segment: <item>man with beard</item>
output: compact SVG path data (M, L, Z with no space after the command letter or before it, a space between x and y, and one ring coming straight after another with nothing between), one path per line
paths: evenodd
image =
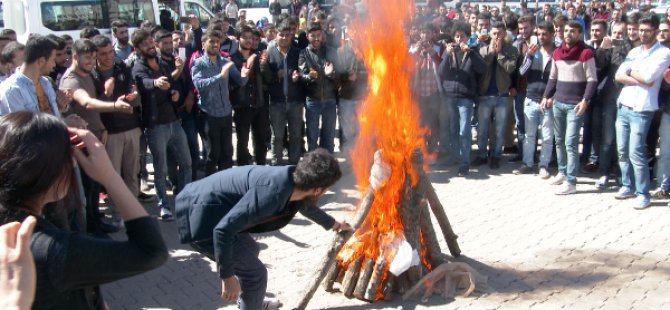
M628 16L627 21L627 35L629 39L633 45L633 47L637 47L642 44L640 39L639 30L639 21L641 18L639 11Z
M116 57L116 59L122 61L126 60L133 50L133 47L129 43L129 36L128 25L125 21L117 20L112 22L112 32L113 36L116 40L114 46L114 50Z
M190 243L198 251L217 262L217 270L222 282L221 297L227 301L236 302L241 310L269 309L267 302L264 297L267 286L267 269L258 257L260 247L250 234L277 230L288 224L298 212L326 229L331 229L335 231L352 230L347 223L337 221L316 206L318 199L342 176L337 160L324 149L318 149L305 155L296 166L271 167L265 166L246 166L225 170L188 185L176 198L178 231L181 243Z
M645 141L654 113L658 108L658 96L664 70L670 66L670 50L657 41L659 22L658 16L653 15L639 19L639 33L641 46L635 48L629 52L625 60L618 70L616 76L616 81L625 85L622 90L618 100L619 108L616 122L617 142L619 158L619 165L622 175L622 185L615 198L620 199L632 198L637 194L637 199L634 205L634 209L644 209L650 206L650 196L649 192L650 180L646 154Z
M137 29L133 34L131 40L138 58L133 66L132 73L141 95L142 113L142 121L148 146L153 157L155 187L158 198L157 205L160 209L160 215L163 220L172 220L172 214L166 188L167 170L167 151L171 152L179 167L177 183L177 192L192 180L192 163L185 134L179 122L176 105L179 100L180 95L168 64L158 57L154 41L148 31L143 29ZM167 41L171 41L171 37L167 37Z
M74 91L72 96L71 113L77 114L87 122L88 128L103 144L107 144L108 133L100 117L101 112L110 112L133 113L133 107L126 102L125 94L118 97L113 101L105 101L98 99L98 89L92 74L96 64L97 48L90 39L79 39L73 45L73 61L71 66L67 69L60 82L60 89L66 90L70 89ZM82 181L86 203L87 230L95 234L117 231L118 227L110 227L106 224L101 222L99 216L99 194L101 189L99 184L87 175L82 173Z
M595 62L592 50L588 48L582 40L582 25L578 22L573 20L568 22L564 32L564 42L553 53L553 63L548 83L541 102L541 109L553 109L554 119L554 129L558 166L559 173L549 183L553 185L564 185L554 194L561 195L567 195L576 193L577 175L579 168L579 156L578 152L579 134L583 121L583 117L596 90L597 84L597 76Z
M239 49L231 55L231 60L235 65L238 71L248 70L248 82L244 85L231 92L231 100L234 110L233 120L236 128L237 144L237 162L239 166L252 164L252 157L248 149L250 131L253 136L254 162L259 165L264 165L266 161L267 149L266 144L269 127L268 110L264 95L262 76L260 72L260 61L266 61L265 53L259 58L265 58L260 60L253 47L255 39L252 28L242 24L238 30Z
M194 85L198 93L198 104L204 119L206 131L206 138L209 152L206 161L206 174L210 175L217 171L226 169L231 167L233 162L232 127L232 107L230 99L230 85L242 86L246 84L249 69L243 67L241 72L236 69L234 63L220 55L220 44L224 34L216 30L208 30L203 36L203 48L205 53L194 61L191 68L191 74ZM233 83L229 83L232 78Z
M68 67L67 64L69 55L66 52L66 41L62 38L52 34L46 36L51 39L57 43L57 47L55 51L55 60L54 58L55 65L52 71L49 75L56 89L59 84L61 79Z

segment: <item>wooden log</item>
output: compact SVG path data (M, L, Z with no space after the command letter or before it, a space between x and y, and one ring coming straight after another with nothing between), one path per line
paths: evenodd
M388 272L387 273L387 278L384 283L383 285L384 285L382 292L385 301L389 301L393 299L393 294L395 279L396 278L392 273Z
M353 232L339 232L333 239L327 253L320 264L316 266L321 266L320 268L316 268L314 273L305 288L297 305L293 308L302 310L306 309L307 305L311 299L332 265L336 262L338 253L351 236ZM354 230L359 227L367 216L374 201L374 191L369 187L354 218L351 223L351 225Z
M364 263L363 268L359 275L357 283L353 293L353 296L361 300L364 300L364 295L373 272L375 263L374 259L366 258Z
M342 281L342 291L345 296L349 298L353 297L353 293L356 286L361 268L361 265L363 261L363 256L361 255L351 262L346 271L344 277Z
M381 256L380 256L374 266L373 272L367 287L364 295L364 299L371 302L375 300L378 291L382 285L382 281L384 277L384 273L386 272L386 260Z
M428 208L428 204L425 200L421 200L420 207L421 217L420 219L421 231L424 241L424 245L426 248L429 261L432 267L433 268L447 261L441 256L441 249L433 226Z
M417 186L420 191L424 193L432 212L435 216L442 231L446 242L452 256L456 257L460 256L461 251L457 242L458 237L454 232L442 205L432 185L423 168L423 154L419 151L414 152L412 160L416 171L419 178L419 182Z
M420 216L419 205L415 204L417 195L413 195L413 191L411 187L411 181L409 175L407 173L403 188L401 192L401 200L398 205L398 209L404 229L405 240L410 246L420 254L422 250L419 220ZM404 273L407 273L409 283L413 283L421 278L421 266L412 266Z
M324 287L327 292L334 292L333 288L334 284L337 280L341 273L343 269L341 265L339 264L333 264L330 268L326 276L326 280L324 283Z

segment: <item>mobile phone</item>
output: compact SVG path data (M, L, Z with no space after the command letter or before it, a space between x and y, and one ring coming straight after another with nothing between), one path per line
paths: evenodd
M180 23L184 23L187 24L191 22L191 17L187 16L181 16L183 17L179 17L179 21Z
M488 29L484 29L486 28L482 29L480 32L480 35L484 36L488 36Z
M530 38L530 42L532 45L536 45L538 44L538 40L537 36L531 36Z
M178 47L178 57L185 61L186 61L186 51L184 47L180 47L179 49Z
M623 47L625 45L625 41L622 39L612 39L612 45L618 47Z

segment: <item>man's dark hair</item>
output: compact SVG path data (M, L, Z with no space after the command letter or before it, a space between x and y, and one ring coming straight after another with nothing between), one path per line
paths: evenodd
M595 25L600 25L606 32L608 28L607 23L605 20L601 19L596 19L592 21L591 26L592 28L594 24Z
M495 21L491 23L490 27L491 29L495 28L500 29L504 31L506 28L505 23L499 21Z
M666 17L665 19L662 19L659 24L659 28L660 26L660 24L664 24L670 27L670 19L669 21Z
M642 17L641 13L637 12L631 14L626 17L627 24L638 25L639 25L639 22Z
M539 23L538 24L536 28L539 29L544 30L552 34L556 33L555 32L555 29L552 23L544 21L543 21Z
M429 22L422 24L419 29L421 32L425 32L427 31L435 33L435 28L433 24Z
M248 32L253 34L253 28L248 25L244 24L242 24L238 26L237 31L237 35L238 41L242 35L243 34Z
M145 30L150 31L155 25L152 21L148 20L146 20L141 23L140 28L144 29Z
M654 29L658 29L660 24L660 20L656 14L650 14L650 15L642 17L639 21L639 25L645 24L646 25L650 26Z
M90 39L94 37L95 36L100 34L99 30L93 27L87 26L88 27L84 27L80 32L80 38Z
M66 34L62 34L60 37L65 40L67 41L69 40L73 41L73 39L70 35Z
M208 41L210 37L216 38L220 40L224 39L223 38L223 34L222 32L218 30L213 28L206 31L202 36L202 42Z
M481 19L491 20L491 16L490 14L486 12L482 12L477 15L477 20L483 20Z
M0 62L4 63L8 63L12 62L17 52L26 50L25 49L25 45L22 44L17 42L9 42L3 49L0 54Z
M1 30L0 31L0 36L5 37L15 36L16 35L16 31L12 29L8 28L6 28Z
M525 15L518 18L517 22L518 24L529 23L532 25L534 25L535 21L535 19L533 16L527 15Z
M574 28L579 30L580 33L582 33L582 24L579 22L575 20L569 20L566 26L570 28Z
M97 52L97 48L96 45L89 39L83 38L74 42L73 47L73 53L77 55L81 55L90 53Z
M172 36L171 32L168 31L163 29L160 29L153 35L154 41L157 42L165 38L170 38L170 40Z
M322 148L319 148L306 154L298 163L292 175L292 178L296 189L305 190L319 188L326 188L331 186L341 178L342 174L337 160L326 150Z
M45 36L34 34L36 35L31 36L26 43L25 54L25 64L31 64L35 62L40 58L44 58L48 60L51 56L52 52L58 48L57 43Z
M105 47L112 44L112 42L110 38L104 35L98 35L94 37L91 40L96 47L99 48Z
M467 37L470 37L471 35L471 25L463 21L456 21L452 28L452 35L454 35L459 31L464 32Z
M553 21L555 24L559 22L567 24L568 20L569 20L567 16L560 14L555 17Z
M322 30L321 26L318 23L314 23L307 29L307 33L310 33L318 31L322 31Z
M175 35L175 34L178 35L183 38L185 37L185 33L183 31L179 30L175 30L170 34Z
M289 21L288 20L284 20L283 22L278 25L277 30L278 32L287 31L291 31L291 25Z
M124 21L120 20L116 20L111 23L113 33L116 34L119 28L128 28L128 23Z
M144 41L151 38L151 34L148 30L143 28L139 28L134 31L131 37L131 41L132 45L136 48Z
M509 12L504 15L504 16L502 21L505 27L505 29L508 29L513 31L518 29L518 15L517 15L513 13Z
M56 42L57 46L56 50L62 50L66 48L66 40L54 34L50 34L46 36L55 42Z
M13 40L9 37L7 36L1 36L0 34L0 41L11 41Z

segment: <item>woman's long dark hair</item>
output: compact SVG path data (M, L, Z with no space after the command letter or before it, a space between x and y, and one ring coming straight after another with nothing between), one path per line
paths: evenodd
M23 211L34 210L37 206L30 205L56 185L59 193L62 187L68 187L74 179L72 174L73 170L72 148L67 127L59 118L47 114L28 111L19 111L0 117L0 210L9 211L18 209Z

